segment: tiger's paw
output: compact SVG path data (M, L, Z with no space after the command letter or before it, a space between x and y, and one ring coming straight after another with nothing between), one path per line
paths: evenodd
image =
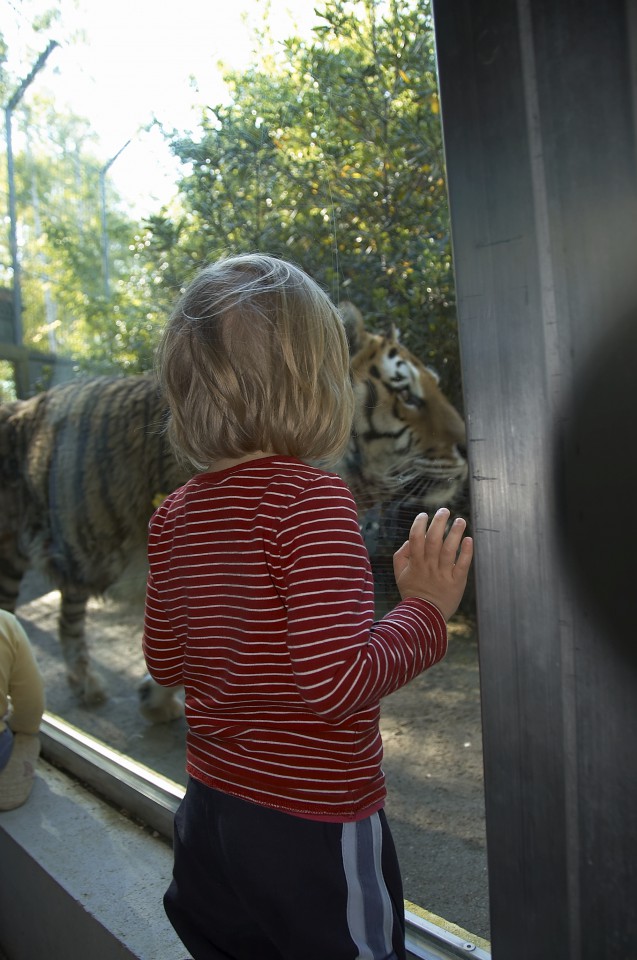
M82 674L71 672L68 676L69 684L84 706L91 707L97 706L108 700L108 693L106 688L101 679L94 673L89 670Z
M173 688L161 688L148 674L138 685L139 706L140 712L147 721L154 724L159 723L166 723L178 719L184 715L184 709L183 704Z

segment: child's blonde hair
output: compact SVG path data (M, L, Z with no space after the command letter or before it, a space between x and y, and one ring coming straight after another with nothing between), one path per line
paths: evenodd
M334 305L318 284L293 264L261 253L227 257L203 269L188 286L178 302L161 338L157 356L157 372L172 414L167 431L175 450L200 470L209 469L217 460L240 457L258 451L277 453L326 464L334 464L344 452L352 426L354 402L349 370L349 355L344 327Z

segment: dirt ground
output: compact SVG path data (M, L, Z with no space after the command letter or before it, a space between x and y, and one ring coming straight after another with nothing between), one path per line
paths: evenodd
M489 939L489 928L477 642L471 621L458 617L450 626L450 648L445 660L384 701L382 724L389 795L386 811L394 834L404 878L406 899L478 936ZM150 726L138 713L136 685L145 673L140 645L142 612L140 595L91 601L88 623L92 660L111 692L107 702L89 710L78 704L67 683L55 629L60 596L32 573L25 580L17 612L34 645L46 684L48 710L112 747L149 766L179 784L185 784L184 759L185 723L183 718L167 724Z

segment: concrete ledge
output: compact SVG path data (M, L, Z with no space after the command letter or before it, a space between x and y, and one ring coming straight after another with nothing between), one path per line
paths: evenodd
M406 928L407 932L406 940L409 960L450 960L450 958L471 958L471 960L491 960L490 943L482 938L477 937L458 926L408 901L405 901Z
M163 913L162 896L169 882L173 859L169 844L134 823L60 771L40 759L33 792L25 805L13 811L0 813L0 859L3 881L0 887L0 948L10 960L32 960L36 957L63 960L183 960L186 953Z

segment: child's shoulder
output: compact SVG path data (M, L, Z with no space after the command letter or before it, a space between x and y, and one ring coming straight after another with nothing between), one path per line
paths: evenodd
M272 472L263 500L279 504L283 513L289 514L290 510L295 515L307 512L326 512L331 517L342 515L357 518L357 509L352 493L343 479L335 473L311 464L297 461L282 463Z
M167 496L155 512L151 526L194 506L209 503L212 497L217 504L232 497L263 497L277 500L281 505L306 498L313 499L325 497L353 503L353 497L345 481L335 473L289 456L269 456L244 463L223 471L198 474Z
M19 642L28 641L24 629L15 615L7 610L0 609L0 640L4 644L13 647Z
M349 488L343 479L335 473L318 466L301 461L291 457L274 460L270 463L272 481L280 480L284 484L290 484L299 488L307 488L340 491L338 492L349 494Z
M7 631L16 632L23 630L16 616L12 613L4 609L0 609L0 628L3 632Z

